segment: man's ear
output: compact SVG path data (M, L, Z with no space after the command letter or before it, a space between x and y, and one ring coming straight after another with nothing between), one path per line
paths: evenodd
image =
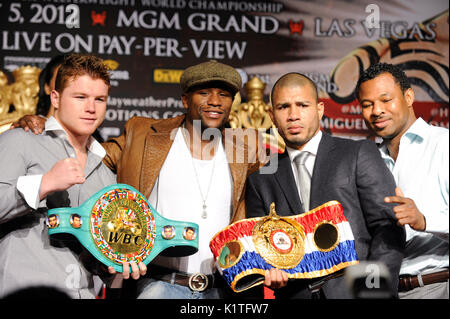
M59 108L59 101L60 99L59 92L55 90L52 90L50 93L50 99L51 103L53 106L55 110Z
M189 108L189 104L188 102L189 98L188 94L184 93L183 93L181 97L182 103L185 109L187 110Z
M323 119L322 118L324 114L324 110L325 106L323 102L318 102L317 104L317 108L319 116L319 119Z
M274 119L273 106L270 106L268 110L269 117L271 118L272 123L274 123L275 125Z
M404 97L407 103L408 107L412 107L415 98L414 91L413 92L412 88L408 88L404 93Z

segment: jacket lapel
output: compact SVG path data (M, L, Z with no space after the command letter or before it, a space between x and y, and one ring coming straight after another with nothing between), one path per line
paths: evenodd
M171 137L171 134L177 133L173 130L181 126L185 119L185 115L171 119L154 123L150 128L145 140L143 162L140 177L140 188L145 196L149 197L161 169L172 146L175 135ZM230 169L231 174L233 181L233 214L232 218L235 214L239 205L239 200L242 194L248 169L247 156L247 149L235 141L232 134L229 135L230 141L224 141L228 134L224 134L222 139ZM238 154L244 154L244 160L241 164Z
M311 181L310 207L314 207L318 205L315 202L316 198L321 194L321 190L324 187L329 187L329 185L322 185L329 179L326 177L330 175L329 171L334 167L333 162L335 160L335 156L333 156L333 151L335 148L335 144L333 143L333 139L330 135L323 133L318 149Z
M293 173L290 159L288 154L285 150L285 152L279 156L278 162L278 168L274 176L287 200L291 210L291 212L295 212L295 214L300 214L304 212L298 193L298 190Z
M248 165L247 160L247 149L240 143L237 144L237 139L233 139L233 134L223 134L222 139L232 178L233 182L233 212L231 218L232 220L235 215L239 205L239 200L243 191L244 186L247 174ZM239 157L244 153L243 162L241 161L242 157ZM227 131L224 129L224 133Z
M175 135L171 136L177 132L173 130L181 126L186 116L180 116L169 120L160 121L153 124L151 126L145 140L143 160L140 177L140 189L143 190L143 193L148 199L161 169L173 143Z

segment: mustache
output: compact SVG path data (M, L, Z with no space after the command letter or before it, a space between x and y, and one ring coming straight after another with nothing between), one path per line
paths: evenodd
M294 127L297 127L304 128L304 125L301 123L293 123L289 124L287 126L286 125L287 129Z
M372 122L379 120L385 120L389 118L385 115L373 115L371 116Z

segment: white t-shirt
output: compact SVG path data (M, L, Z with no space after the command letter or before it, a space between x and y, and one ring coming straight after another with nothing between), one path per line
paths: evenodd
M166 218L197 223L199 227L199 249L197 253L186 257L171 257L159 256L154 259L153 263L176 270L189 273L201 272L207 274L213 273L215 269L213 256L209 247L209 242L214 235L229 225L232 209L233 184L228 162L221 141L213 160L194 160L179 128L174 141L160 172L159 176L151 193L149 199L150 204L155 208L157 212ZM204 199L206 196L207 218L202 218L203 202L199 189L199 183ZM210 180L211 184L208 191ZM198 180L195 173L197 172ZM193 166L195 164L195 172Z

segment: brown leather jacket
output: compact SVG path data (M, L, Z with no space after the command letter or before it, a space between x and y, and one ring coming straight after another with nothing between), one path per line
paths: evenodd
M112 139L102 144L108 154L104 160L105 164L117 174L117 182L133 186L148 198L158 177L159 173L173 143L171 136L172 131L182 125L185 119L184 115L169 119L154 119L139 117L132 117L125 125L124 133L120 136ZM230 222L245 218L245 183L247 176L256 171L261 166L257 155L258 149L256 131L246 131L251 135L246 138L238 130L226 129L223 134L223 141L233 181L233 214Z

